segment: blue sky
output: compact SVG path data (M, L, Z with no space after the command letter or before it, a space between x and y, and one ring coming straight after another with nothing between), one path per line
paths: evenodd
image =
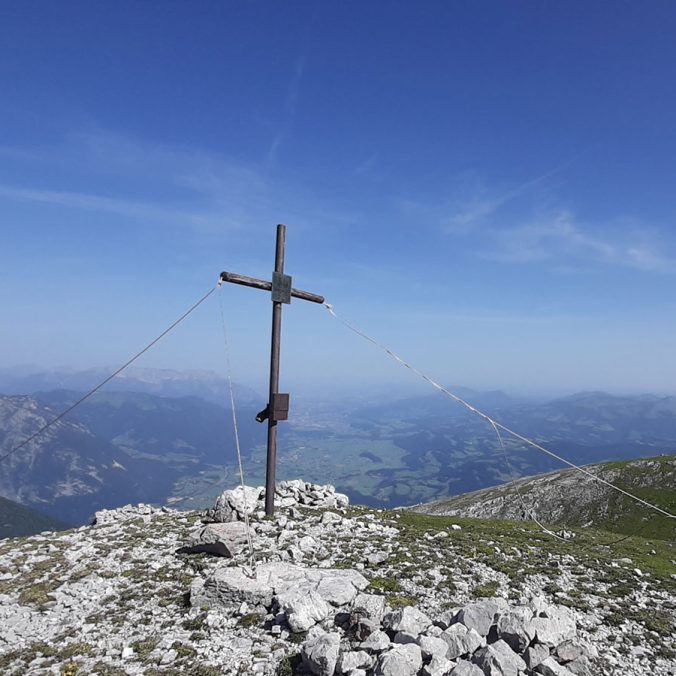
M0 4L0 302L3 308L0 367L28 364L81 368L120 364L211 287L222 269L268 278L273 264L275 223L287 223L287 268L296 286L323 294L341 313L441 381L520 392L561 392L595 388L618 392L676 392L676 277L676 133L676 6L672 3L542 2L121 2L28 2ZM321 307L295 301L284 313L282 388L340 387L349 391L377 385L410 383L410 376L337 324ZM268 362L270 300L264 293L234 286L223 290L236 379L255 387L263 385ZM152 367L224 369L218 302L214 297L141 363Z

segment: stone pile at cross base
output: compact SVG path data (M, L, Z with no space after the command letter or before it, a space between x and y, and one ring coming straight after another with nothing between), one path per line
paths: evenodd
M578 639L574 617L569 608L550 604L538 597L526 605L509 605L505 599L488 599L447 611L433 619L413 606L391 609L383 596L364 592L370 582L356 570L305 567L285 562L270 562L257 565L253 571L243 567L220 567L207 580L196 579L190 590L190 603L197 608L221 607L227 611L264 618L264 625L273 635L306 634L295 672L326 676L337 674L348 676L514 676L539 673L543 676L593 676L591 658L597 657L596 649ZM231 557L243 550L246 542L246 527L241 521L245 515L261 511L264 495L263 488L242 487L222 493L213 509L206 510L202 519L208 524L191 535L186 550ZM294 509L298 504L316 507L348 506L348 499L329 486L317 486L298 480L278 484L275 506ZM325 511L321 522L329 528L343 520L339 514ZM303 559L303 538L298 552L287 550L290 559ZM306 536L306 548L317 545L311 536Z
M336 492L334 487L330 485L317 485L297 479L279 482L276 486L274 502L275 508L287 508L299 506L334 508L346 507L349 503L348 496ZM214 508L205 510L203 517L204 522L230 522L243 519L245 512L249 514L259 513L260 516L264 516L264 501L265 491L264 487L257 487L241 486L234 489L225 491L217 498Z
M142 505L98 512L94 524L68 531L0 541L0 672L3 676L83 674L106 676L176 675L325 676L645 676L674 676L674 637L664 618L676 608L676 597L666 579L638 571L630 559L579 559L555 545L545 549L530 531L501 540L501 530L402 513L348 506L348 499L331 488L298 481L279 483L275 518L264 518L262 488L241 487L221 494L213 508L201 513ZM616 580L626 595L627 579L633 580L627 602L639 610L632 616L613 593Z

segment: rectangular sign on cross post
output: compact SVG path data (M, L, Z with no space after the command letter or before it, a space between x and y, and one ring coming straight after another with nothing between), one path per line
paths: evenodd
M317 303L324 304L324 298L316 294L292 288L292 278L284 273L284 262L286 226L280 223L277 227L275 265L271 282L228 272L222 272L220 278L222 282L228 282L270 291L273 304L272 319L269 397L267 407L255 417L259 422L268 421L265 500L265 511L267 516L272 516L274 512L275 479L277 446L277 422L288 419L289 403L289 394L279 393L279 378L281 335L281 322L282 304L290 303L292 297Z

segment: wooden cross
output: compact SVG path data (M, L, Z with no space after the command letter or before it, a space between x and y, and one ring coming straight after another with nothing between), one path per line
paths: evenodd
M271 282L229 272L222 272L219 279L223 282L228 282L265 290L271 291L273 304L270 373L269 399L267 407L255 417L258 422L268 421L266 473L265 510L267 516L274 515L274 501L277 442L277 421L288 420L289 394L278 393L279 379L282 303L291 303L291 296L316 303L324 303L324 298L316 294L291 288L292 277L284 274L284 260L286 225L277 224L275 266Z

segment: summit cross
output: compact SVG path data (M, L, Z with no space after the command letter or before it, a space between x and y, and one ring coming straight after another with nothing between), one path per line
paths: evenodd
M288 419L289 403L289 394L279 393L279 380L282 304L289 304L292 297L320 304L324 304L324 297L305 291L292 288L291 284L292 280L291 276L284 274L284 264L286 225L277 224L275 264L271 282L229 272L222 272L220 276L221 282L227 282L264 290L271 291L271 299L273 304L272 321L269 398L267 406L255 417L258 422L268 421L265 503L265 516L272 516L274 512L274 505L277 441L277 422Z

